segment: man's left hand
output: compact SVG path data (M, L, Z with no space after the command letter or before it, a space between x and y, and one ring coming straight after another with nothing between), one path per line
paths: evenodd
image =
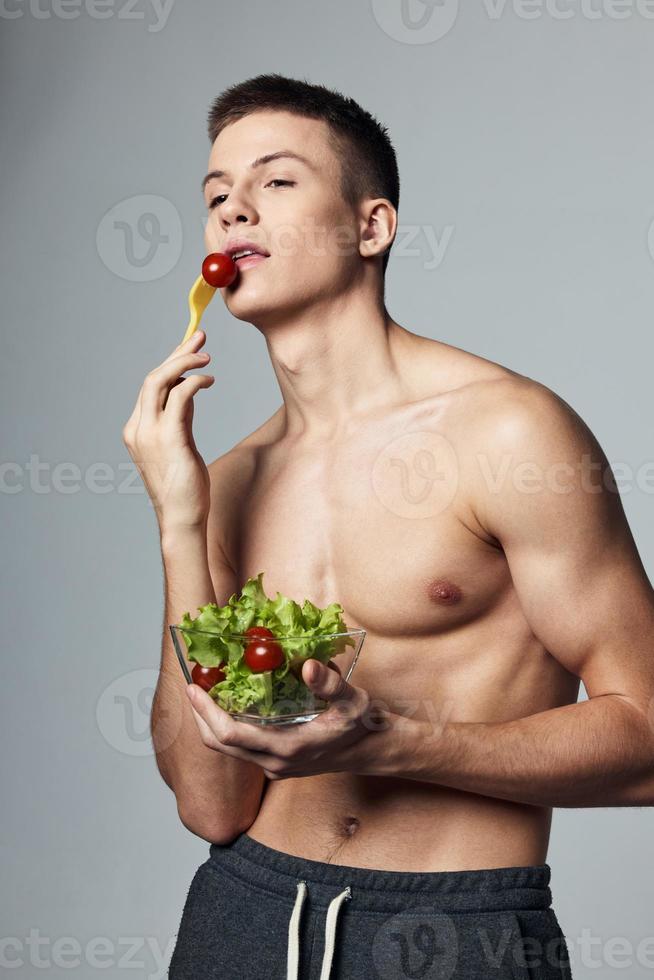
M204 744L211 748L259 765L270 780L340 771L372 775L390 775L393 771L393 751L397 750L400 722L406 723L407 719L373 703L367 692L346 682L335 665L329 667L314 659L309 659L303 664L302 679L315 695L330 702L329 707L310 722L279 726L257 726L234 719L197 685L191 684L186 688Z

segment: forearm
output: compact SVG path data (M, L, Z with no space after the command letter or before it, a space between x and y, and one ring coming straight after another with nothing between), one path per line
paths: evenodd
M250 825L258 811L265 778L260 767L207 747L202 740L185 690L186 682L173 646L168 625L179 623L185 611L195 614L198 607L216 601L207 558L206 528L180 533L162 534L161 543L165 585L165 603L160 674L152 706L151 729L158 767L162 777L175 795L180 816L185 825L201 836L228 837Z
M399 740L401 757L395 760L396 775L439 784L492 797L541 806L572 807L654 805L654 732L643 712L619 696L605 695L507 722L497 723L447 723L440 729L425 722L414 722L407 737Z

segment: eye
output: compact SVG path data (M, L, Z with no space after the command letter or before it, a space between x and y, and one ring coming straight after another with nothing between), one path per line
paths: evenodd
M222 199L226 198L227 195L219 195L210 200L208 206L208 210L214 209L218 204L222 203Z
M220 204L223 203L227 196L226 194L216 195L213 199L211 199L208 205L208 210L211 210ZM283 179L273 179L265 186L269 186L272 184L277 184L285 186L294 186L296 182L294 181Z

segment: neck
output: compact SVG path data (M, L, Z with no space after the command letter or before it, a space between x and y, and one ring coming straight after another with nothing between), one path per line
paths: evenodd
M378 408L399 403L406 393L406 382L403 378L401 354L411 334L390 318L381 297L373 301L359 293L329 297L323 302L297 312L265 331L267 347L284 401L285 421L284 437L309 443L337 438L346 433Z

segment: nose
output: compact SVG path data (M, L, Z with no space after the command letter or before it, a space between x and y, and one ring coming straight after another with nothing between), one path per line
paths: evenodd
M219 208L220 220L224 228L229 228L234 222L246 222L255 223L256 219L256 213L254 209L245 199L238 197L231 191L227 199Z

